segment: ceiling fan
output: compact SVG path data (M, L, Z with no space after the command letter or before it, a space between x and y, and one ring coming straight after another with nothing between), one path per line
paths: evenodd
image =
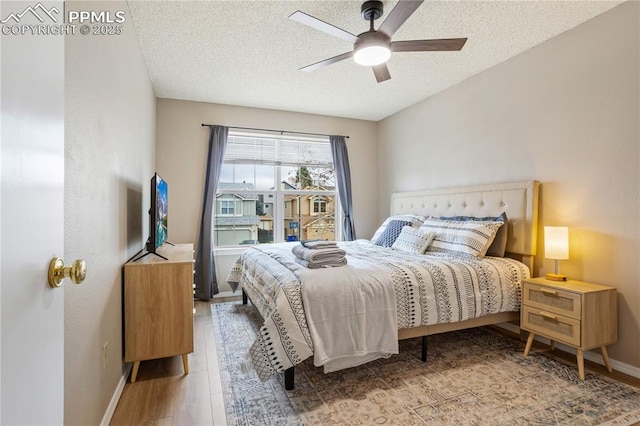
M353 43L353 50L331 58L300 68L303 71L312 71L348 58L353 57L356 63L366 66L371 66L378 83L385 81L391 78L386 62L390 57L392 52L450 51L460 51L468 39L464 38L421 40L391 41L392 36L425 0L399 0L387 17L377 30L374 29L374 21L383 15L383 2L378 0L370 0L363 3L361 7L361 13L364 19L370 22L370 29L356 36L342 29L300 11L295 12L288 17L293 20L347 41Z

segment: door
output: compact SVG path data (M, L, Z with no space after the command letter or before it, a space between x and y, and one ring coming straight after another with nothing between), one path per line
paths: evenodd
M0 38L1 71L0 102L1 116L0 179L0 424L63 424L63 410L64 286L53 290L47 283L47 268L52 256L63 257L64 137L64 35L6 34L8 26L17 32L28 24L41 24L45 29L62 22L63 2L2 2L0 8L1 33ZM36 14L46 22L37 22Z

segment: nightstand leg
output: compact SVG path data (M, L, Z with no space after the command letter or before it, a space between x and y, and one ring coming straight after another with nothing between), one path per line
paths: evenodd
M555 350L555 343L557 343L553 340L550 340L550 349L551 351Z
M183 354L182 357L184 371L185 375L190 373L189 372L188 359L187 354Z
M535 334L532 332L530 332L527 341L524 352L524 357L528 356L530 350L534 339L535 338Z
M576 353L578 369L579 377L582 380L586 379L585 378L584 365L584 359L583 350L580 349L576 349Z
M134 361L131 377L131 381L133 384L136 380L139 368L140 362L141 361Z
M612 372L611 364L610 361L606 347L607 346L601 346L601 350L604 362L608 372Z

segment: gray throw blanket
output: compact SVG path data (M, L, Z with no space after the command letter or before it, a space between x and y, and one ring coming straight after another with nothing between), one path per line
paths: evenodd
M346 252L335 245L334 247L310 249L301 245L296 245L292 248L292 252L296 257L296 262L308 268L322 268L343 266L347 263L345 258Z
M336 241L317 240L304 240L300 242L303 246L310 249L312 249L338 248Z
M294 261L304 267L311 269L315 269L337 267L347 265L347 261L345 257L338 259L328 261L320 262L310 262L306 260L302 259L298 257L294 257Z

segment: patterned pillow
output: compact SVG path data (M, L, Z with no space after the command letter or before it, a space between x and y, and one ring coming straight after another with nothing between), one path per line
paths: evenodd
M445 220L465 221L469 220L478 221L488 221L503 222L503 225L499 228L493 241L486 252L486 256L504 257L506 251L506 247L508 234L507 217L505 211L502 214L496 217L480 217L464 216L440 217L440 219Z
M407 226L411 227L411 222L403 220L391 220L388 224L382 234L375 242L376 245L384 247L392 247L392 246L402 231L403 227Z
M461 253L480 258L483 257L494 239L498 229L502 224L502 222L483 221L455 221L443 220L435 218L428 218L420 227L425 231L435 233L434 239L427 249L427 252L450 252L458 254Z
M429 233L422 230L414 228L410 226L404 226L402 229L400 234L393 244L392 247L393 249L405 252L417 254L423 254L426 249L431 242L434 236L434 233Z
M382 234L388 225L392 220L402 220L410 222L412 227L419 228L426 218L424 216L409 214L405 214L403 215L396 215L388 217L380 226L376 231L371 239L371 241L375 243L379 238Z

